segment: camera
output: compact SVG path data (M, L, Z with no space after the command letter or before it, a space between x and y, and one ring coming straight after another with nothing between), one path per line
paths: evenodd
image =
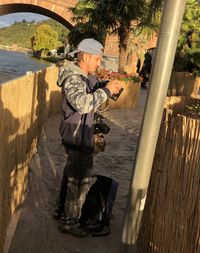
M108 134L108 133L110 130L109 126L108 125L104 123L103 118L103 116L97 113L95 113L94 118L94 133L97 134L99 133Z
M113 94L110 98L114 100L114 101L118 101L117 100L123 91L125 89L121 88L119 91L119 93L115 94Z
M109 97L115 101L117 101L117 100L123 91L125 89L121 88L119 91L119 93L115 94L114 94L111 96ZM103 80L105 81L101 81L99 85L99 87L105 87L106 85L109 81L110 80Z

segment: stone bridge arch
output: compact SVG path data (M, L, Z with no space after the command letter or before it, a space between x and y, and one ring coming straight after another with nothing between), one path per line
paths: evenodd
M0 15L4 15L12 13L23 12L30 12L44 15L49 17L57 21L62 24L69 29L73 28L72 15L70 11L69 12L69 7L74 7L78 0L20 0L0 0Z
M0 16L3 15L20 12L28 12L40 14L47 16L57 21L62 24L70 30L73 26L75 24L72 20L72 14L69 10L69 7L71 7L75 6L78 1L79 0L0 0ZM104 51L106 55L111 56L111 62L113 61L116 69L116 56L117 58L119 52L118 47L118 38L115 36L107 36Z
M19 12L29 12L41 14L49 17L57 21L62 24L70 30L74 24L72 20L72 15L70 11L69 12L69 7L74 7L79 0L0 0L0 16L2 15ZM113 35L109 35L106 39L104 51L107 56L110 56L109 61L109 68L116 70L118 64L117 61L119 53L118 43L119 43L118 37ZM150 48L155 47L157 38L153 38L152 40L148 41L148 44L146 48ZM137 57L134 53L131 59L131 63L126 64L131 65L131 69L133 69L133 64L136 69L136 63ZM113 66L110 66L112 63L113 61Z

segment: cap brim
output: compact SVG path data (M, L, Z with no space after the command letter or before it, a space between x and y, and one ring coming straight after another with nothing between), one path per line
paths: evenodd
M89 54L98 55L104 56L106 55L102 52L88 52L83 50L83 52L85 52ZM72 57L74 57L74 53L75 54L81 51L79 50L75 50L67 54L68 55Z
M75 54L79 52L78 50L75 50L67 54L68 55L74 57L74 53Z

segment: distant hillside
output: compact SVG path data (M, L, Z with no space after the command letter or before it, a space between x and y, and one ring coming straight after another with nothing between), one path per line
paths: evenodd
M12 13L0 16L0 28L7 27L13 24L17 21L18 22L23 22L21 21L25 20L29 22L30 22L34 20L36 22L41 22L41 21L49 19L49 17L34 13L26 12L21 12L19 13Z
M35 21L29 22L17 22L9 27L3 28L0 29L0 45L11 46L15 44L19 47L27 48L31 48L31 37L33 37L37 27L45 23L49 25L58 33L59 39L62 42L66 41L69 30L65 27L59 23L51 19L49 19L41 22L35 23L33 22Z

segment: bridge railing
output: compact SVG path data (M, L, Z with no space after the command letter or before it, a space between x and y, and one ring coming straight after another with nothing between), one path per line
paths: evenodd
M60 90L56 83L58 71L57 66L53 65L44 70L29 74L20 78L8 82L4 84L0 85L0 253L2 253L6 236L6 232L13 213L20 208L23 203L25 197L28 174L28 168L30 159L35 150L38 138L41 133L47 119L51 115L58 112L60 109Z

